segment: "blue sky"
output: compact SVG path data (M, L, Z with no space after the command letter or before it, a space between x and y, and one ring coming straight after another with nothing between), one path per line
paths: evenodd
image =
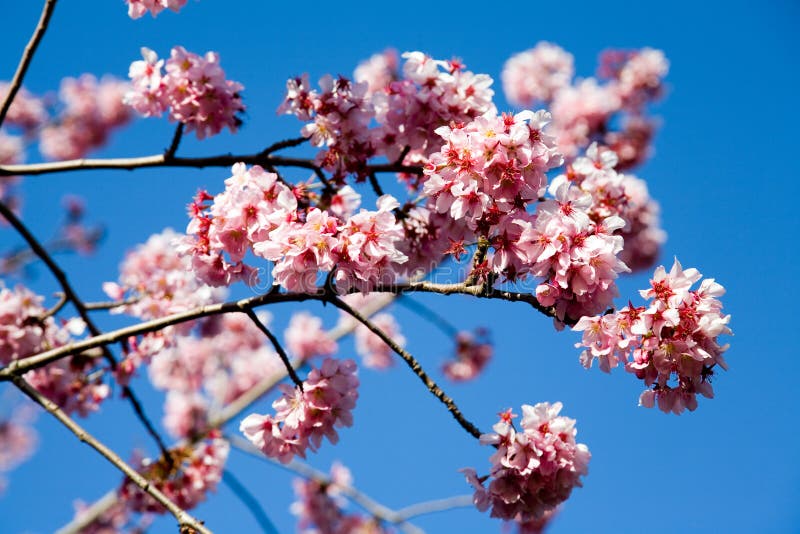
M598 53L608 47L654 47L664 49L671 63L668 97L655 109L663 121L650 162L636 171L662 206L662 223L669 235L661 261L671 265L673 256L726 286L723 302L735 334L727 358L731 370L715 378L716 399L701 401L698 411L678 417L636 407L641 384L623 371L608 375L579 366L576 333L555 333L550 322L523 305L446 297L419 298L462 327L489 326L496 342L495 358L479 382L446 387L468 417L487 430L502 409L543 401L563 401L565 414L578 420L579 437L594 453L585 487L575 492L550 532L791 532L800 530L800 467L794 379L800 368L793 332L798 300L798 174L791 158L798 115L798 5L792 1L526 3L497 10L489 3L436 4L419 2L356 4L191 0L181 13L131 21L120 2L61 2L25 83L37 94L56 89L61 78L87 72L123 76L144 45L164 56L177 43L197 52L219 50L227 75L245 85L246 124L236 136L224 134L201 143L191 138L180 148L183 155L257 151L271 142L297 135L298 122L275 114L287 77L308 71L314 80L325 73L350 74L358 61L383 48L424 51L438 58L461 57L471 70L495 77L498 109L505 109L498 74L508 56L547 39L575 54L578 75L592 75ZM325 471L336 458L352 468L357 486L381 502L398 508L423 500L469 492L457 469L470 465L485 471L490 452L467 436L403 366L386 373L364 370L355 427L343 432L339 447L324 446L309 462ZM228 170L147 169L133 172L111 171L31 177L24 183L25 217L36 235L47 237L57 223L61 196L70 191L86 198L91 219L105 224L109 236L95 256L61 258L82 298L102 299L101 282L114 279L126 250L169 225L181 231L186 223L184 207L199 185L219 192ZM34 458L11 473L8 493L0 498L0 532L50 532L72 517L72 499L93 500L120 482L118 473L42 413L37 424L42 442ZM281 532L292 532L290 474L232 451L229 467L257 496ZM9 79L38 16L41 2L10 2L2 7L6 24L0 36L0 78ZM86 422L88 429L126 455L135 447L152 447L125 404L116 399ZM140 120L117 135L97 156L153 155L167 147L173 128L166 120ZM450 341L400 307L395 309L412 352L433 371L449 353ZM253 532L256 527L249 514L225 487L196 513L218 532ZM470 508L424 517L416 523L430 532L500 532L500 524ZM161 397L140 380L135 383L151 413L160 414ZM622 298L634 298L648 277L639 275L621 281ZM43 268L26 282L46 295L55 288ZM294 307L270 308L280 332ZM9 230L1 229L0 250L18 242ZM156 523L152 532L174 531L170 517ZM104 329L122 325L124 318L102 319ZM331 326L337 314L315 307ZM352 356L352 343L343 342L339 354Z

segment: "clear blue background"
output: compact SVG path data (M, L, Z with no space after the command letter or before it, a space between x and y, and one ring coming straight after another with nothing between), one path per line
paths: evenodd
M661 261L671 265L673 255L726 286L725 310L733 315L729 370L715 379L716 400L702 400L698 411L678 417L636 407L641 384L622 371L607 375L579 367L575 333L555 333L550 322L523 305L452 297L422 298L461 327L490 326L497 354L480 382L446 387L470 419L488 430L499 410L524 403L561 400L594 455L584 489L575 490L551 532L800 532L800 439L796 433L798 268L797 163L798 6L796 2L701 2L461 3L401 2L368 4L192 0L181 13L131 21L121 1L61 2L25 83L36 93L56 89L61 78L86 72L124 75L143 44L164 56L176 43L196 52L219 50L227 76L244 84L249 116L241 133L183 145L180 154L251 153L274 141L297 135L298 123L291 117L275 117L286 78L306 71L315 79L327 72L350 75L357 62L386 47L425 51L438 58L461 57L471 70L495 77L498 108L505 109L498 76L506 57L544 40L556 42L575 55L578 74L592 75L598 53L606 47L658 47L670 57L669 94L656 111L663 119L652 159L638 171L662 206L664 227L669 235ZM335 458L351 467L358 487L392 508L469 491L457 469L469 465L485 471L490 451L465 434L404 366L384 374L364 369L355 428L343 432L340 446L326 446L309 461L325 471ZM219 192L228 170L147 169L133 172L101 171L33 177L24 182L25 219L39 237L48 237L59 220L61 195L73 191L87 199L91 219L105 223L109 237L95 256L61 258L82 298L102 299L101 282L114 279L125 251L168 225L182 230L186 222L184 207L199 185ZM34 458L11 473L8 493L0 498L0 533L49 532L71 519L73 499L93 500L120 482L118 472L42 413L38 425L42 443ZM292 532L290 474L232 451L229 466L257 496L281 532ZM0 78L9 79L38 16L41 2L4 2L0 42ZM134 447L153 447L127 406L115 398L85 425L126 457ZM153 155L166 148L174 128L164 120L141 120L117 135L97 156ZM448 339L401 308L395 310L414 354L433 371L452 349ZM217 532L256 532L255 521L223 485L216 496L195 511ZM420 518L416 523L430 532L501 532L500 524L471 508ZM135 383L154 418L160 419L161 397L140 380ZM38 267L30 284L46 295L55 288L47 272ZM622 296L636 299L635 289L647 286L646 275L623 280ZM292 306L270 308L282 332ZM155 522L152 532L175 532L171 517ZM8 228L0 231L2 249L18 242ZM104 329L124 324L119 317L100 321ZM337 314L317 307L331 326ZM344 342L340 355L353 355L351 342ZM306 179L306 173L286 171L294 179Z

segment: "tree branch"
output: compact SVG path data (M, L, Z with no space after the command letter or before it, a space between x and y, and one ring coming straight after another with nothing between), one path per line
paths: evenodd
M290 378L301 391L303 390L303 382L296 373L292 364L288 356L281 345L279 341L274 335L261 321L251 307L249 308L245 312L258 329L267 336L273 346L278 354Z
M432 394L443 403L462 428L478 440L483 433L472 423L465 418L456 404L436 383L433 379L429 377L417 360L408 352L397 344L393 339L360 313L338 297L333 296L328 301L350 315L361 323L382 340L396 353L400 356L425 385Z
M182 532L188 532L204 534L212 534L199 520L189 514L172 501L132 467L124 461L113 451L95 438L73 420L54 403L26 382L22 377L14 376L11 380L23 393L46 410L71 431L81 441L93 448L117 468L143 491L152 497L168 510L175 517L179 524Z
M56 0L46 0L44 5L37 25L28 43L25 48L13 78L8 92L0 108L0 125L1 127L17 93L21 87L24 77L36 51L47 29L56 4Z
M318 165L309 159L274 156L263 151L257 154L241 155L227 154L204 157L166 157L166 154L127 158L89 159L85 158L44 163L9 165L0 165L0 176L29 176L71 171L107 169L130 170L152 167L183 167L188 168L229 167L238 162L267 167L293 167L309 169L314 172L324 184L330 184ZM366 166L367 172L403 172L417 174L422 174L422 167L396 164L379 164Z

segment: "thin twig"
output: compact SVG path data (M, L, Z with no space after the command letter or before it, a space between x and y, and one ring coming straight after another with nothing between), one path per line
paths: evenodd
M101 332L90 317L88 311L83 302L78 296L69 282L66 275L43 246L23 223L4 203L0 202L0 213L27 243L30 248L41 260L47 267L58 282L67 300L73 305L93 337L101 336ZM128 399L137 417L155 441L166 460L171 464L171 457L163 440L145 413L141 403L130 387L125 384L122 388L123 396ZM112 370L117 368L117 361L108 347L104 344L101 348L104 357L109 364Z
M222 480L248 509L254 517L264 533L269 534L278 534L278 531L255 496L226 468L222 474Z
M295 384L302 392L303 388L303 382L296 373L292 364L288 356L281 345L279 341L265 325L261 321L251 307L249 308L245 312L259 330L267 336L278 354L289 376Z
M53 402L30 385L22 377L16 376L11 379L16 387L32 400L41 406L71 431L80 441L85 443L94 449L104 457L143 491L152 497L169 511L176 518L183 532L194 532L202 534L212 534L209 530L198 520L182 509L132 467L124 461L112 450L99 441L74 421Z
M309 140L309 138L303 137L288 139L276 142L270 145L261 152L260 155L267 156L277 151L285 148L289 148L293 147L298 146Z
M111 310L120 307L135 304L140 300L140 297L132 297L121 301L109 301L89 302L85 302L84 306L87 311Z
M372 188L376 195L380 197L384 195L384 192L377 179L375 171L374 172L369 173L369 181Z
M165 154L165 159L168 160L173 158L180 144L184 130L184 123L180 122L176 128L170 145Z
M24 77L36 51L48 27L50 19L56 4L56 0L46 0L44 5L37 25L28 43L25 48L9 88L9 90L0 108L0 125L1 127L17 93L21 87Z
M328 301L350 315L365 326L387 344L394 352L400 356L425 385L432 394L445 405L450 413L464 430L477 439L481 436L482 432L472 423L465 418L456 404L436 383L433 379L429 377L420 364L410 353L401 347L389 336L368 319L348 304L336 296L332 296Z
M59 300L54 306L46 311L46 312L39 318L43 320L47 318L51 317L55 315L65 306L68 301L66 295L62 292L58 292L57 295Z

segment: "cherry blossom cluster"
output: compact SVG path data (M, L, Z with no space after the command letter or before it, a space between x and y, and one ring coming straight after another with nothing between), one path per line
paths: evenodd
M0 130L0 165L7 165L21 163L24 157L24 146L23 141L20 137L9 135ZM14 194L14 186L19 183L20 179L18 176L4 176L0 178L0 200L8 205L13 209L18 208L19 202Z
M103 289L108 296L116 301L132 300L132 302L112 309L112 313L123 313L147 320L185 311L221 300L224 296L224 290L213 288L198 281L191 269L191 259L177 252L176 245L182 236L171 229L167 229L160 233L152 235L146 242L128 253L120 267L119 283L107 282L103 284Z
M37 129L48 121L49 117L44 100L34 95L24 87L20 87L14 98L3 123L4 127L9 126L20 128L26 135L33 135ZM5 82L0 82L0 101L4 101L11 85Z
M319 368L313 367L301 387L281 386L282 396L273 403L274 415L249 414L240 424L240 430L252 443L269 457L286 464L295 456L305 457L306 449L318 450L324 436L333 444L339 442L336 427L352 426L352 410L355 406L359 381L356 375L357 368L354 360L337 360L326 357Z
M703 277L695 268L684 270L677 259L668 273L662 265L657 268L648 289L639 291L642 297L649 300L648 305L636 307L631 304L612 314L582 318L573 329L583 332L583 340L575 346L587 348L580 357L583 364L588 369L596 359L601 370L608 372L622 361L626 370L644 381L648 388L640 395L640 405L651 408L657 403L661 411L679 414L686 409L693 411L697 406L697 393L708 398L714 397L711 381L716 366L727 369L723 354L729 345L719 345L718 336L732 333L728 326L730 315L722 315L722 304L717 298L724 294L724 288L712 279L705 279L696 290L690 288Z
M402 78L396 73L397 57L391 50L372 58L357 69L355 83L343 77L336 79L326 75L320 82L320 92L311 88L307 76L290 79L287 83L287 95L277 111L297 116L300 121L309 122L300 132L316 146L327 147L315 159L324 168L331 171L335 180L340 181L349 173L363 180L367 173L365 164L370 157L382 155L394 162L404 154L404 163L423 164L427 155L441 144L434 129L455 122L465 122L494 111L490 77L466 71L459 61L438 61L418 51L402 54L405 61Z
M112 131L128 123L131 115L129 109L122 103L123 96L129 89L128 84L112 77L105 77L100 80L90 74L85 74L77 78L66 78L62 80L59 93L62 110L56 117L40 129L39 150L47 158L57 160L80 158L89 152L104 145Z
M494 267L512 281L525 267L514 259L513 240L520 235L515 220L519 217L528 218L526 207L545 193L547 181L546 172L560 165L563 161L551 137L543 131L550 118L549 113L525 111L513 116L508 115L479 118L467 124L452 127L444 126L435 131L444 141L441 150L432 154L425 168L424 193L430 197L429 204L440 213L449 213L453 220L464 220L471 232L489 239L495 250Z
M611 304L618 291L615 281L620 273L630 271L618 256L623 247L623 238L614 232L624 227L624 221L614 214L596 223L589 218L587 211L592 204L591 194L576 191L562 174L551 183L549 191L554 198L548 199L540 204L533 221L518 220L522 229L516 247L532 275L545 279L536 288L536 297L541 305L555 307L557 321L568 319L576 320L585 315L594 315L603 311Z
M133 19L137 19L149 12L154 17L167 8L177 13L187 2L187 0L126 0L128 7L128 15Z
M209 318L200 327L198 336L180 336L170 345L153 356L148 369L151 382L156 388L168 391L165 406L165 426L170 433L178 437L188 437L202 433L205 429L208 410L213 407L218 408L226 405L254 386L258 381L282 370L283 366L277 354L263 343L267 340L246 314L236 313ZM262 323L269 323L269 317L261 316Z
M166 112L170 120L185 124L187 132L194 131L199 140L217 134L226 127L232 132L236 131L241 123L239 116L245 109L240 96L243 86L237 82L226 80L217 52L209 52L202 56L189 52L181 46L172 47L170 58L165 61L159 59L155 52L147 48L141 49L143 60L132 62L129 71L132 87L124 96L124 102L145 117L160 116Z
M545 104L554 116L553 131L557 138L559 149L570 159L575 157L593 141L598 141L612 148L619 156L620 169L627 169L641 162L647 157L654 128L653 121L646 116L646 106L663 94L663 80L668 71L668 63L661 51L647 48L636 51L611 50L602 54L599 74L607 83L602 83L595 78L588 78L572 81L574 71L572 55L552 43L541 42L532 49L512 56L505 64L502 75L504 91L509 102L526 108L536 103Z
M279 180L277 175L255 166L250 169L240 162L232 167L233 176L225 181L226 190L214 198L202 191L190 206L191 220L187 228L188 235L181 248L192 255L193 266L199 278L210 285L227 285L238 280L255 282L255 270L243 262L246 253L251 250L255 255L273 262L272 276L276 282L290 291L316 292L318 274L336 269L335 278L338 287L345 292L353 288L366 291L378 284L393 281L405 257L396 247L403 238L402 227L398 224L393 211L399 205L393 197L386 194L377 200L377 211L362 211L342 218L337 217L334 212L317 208L302 208L294 191Z
M346 504L341 496L341 489L350 487L352 480L350 472L347 468L338 463L334 463L331 468L330 479L323 481L315 479L294 479L293 486L297 500L291 505L291 512L298 517L298 531L304 534L387 534L395 530L385 528L374 518L368 518L361 515L348 513L343 509Z
M577 158L567 166L566 177L578 188L569 189L575 198L583 193L589 193L593 199L586 213L594 223L599 223L610 216L618 216L625 222L624 227L618 230L619 235L623 237L624 247L618 256L633 271L651 268L657 259L661 244L665 241L665 234L659 224L659 206L649 195L646 183L632 175L615 172L619 160L617 154L611 150L593 143L583 156Z
M551 404L545 402L534 405L522 405L523 416L518 430L512 422L516 415L509 410L500 414L500 421L493 426L494 433L481 435L480 443L494 446L497 450L490 458L492 465L489 476L479 477L474 469L463 469L468 482L475 488L474 503L481 512L491 508L491 516L523 524L541 518L553 510L570 496L573 488L582 486L580 477L587 475L590 456L587 445L576 443L575 420L559 415L563 405L559 402Z
M42 305L44 299L21 285L12 290L0 286L0 363L5 365L14 360L33 355L39 352L67 344L73 335L81 334L85 325L77 318L60 324L52 317L47 315L47 310ZM98 367L94 357L84 354L78 354L30 371L24 375L25 380L69 414L74 413L84 416L98 409L99 405L111 393L108 385L103 383L101 375L90 373Z
M194 445L187 445L170 451L172 456L172 464L164 458L153 461L145 458L139 460L137 468L152 484L183 510L190 510L205 500L208 493L215 491L221 477L230 447L227 441L221 438L218 433L212 432L207 440ZM166 509L151 496L145 493L127 477L117 493L130 511L139 512L165 513Z
M492 357L493 349L491 342L488 338L488 332L484 329L478 329L475 333L464 331L458 332L455 338L456 345L454 358L446 362L442 367L442 371L447 378L455 382L469 381L475 378L481 373Z

